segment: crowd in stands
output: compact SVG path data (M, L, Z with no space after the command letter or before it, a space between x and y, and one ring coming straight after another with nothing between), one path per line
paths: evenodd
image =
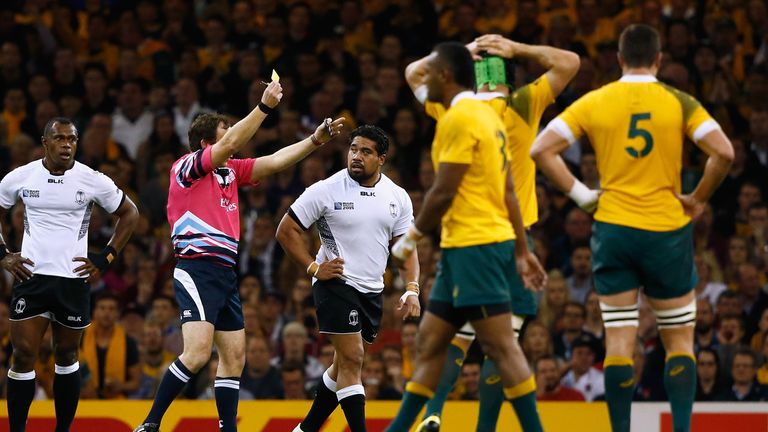
M416 213L434 177L429 151L434 126L404 83L404 67L445 39L467 43L484 33L500 33L519 42L550 45L579 53L582 63L574 80L545 114L542 126L584 93L618 78L617 35L628 23L644 22L662 34L664 59L658 78L697 97L731 137L736 157L730 173L695 226L698 307L696 329L698 400L756 401L768 399L768 59L768 12L765 0L310 0L306 2L283 0L5 0L0 5L0 176L43 155L40 138L44 124L55 115L73 118L79 130L78 160L110 176L138 205L142 219L133 237L109 271L93 286L93 325L85 332L80 355L84 397L151 399L166 366L181 352L180 313L174 299L172 273L174 258L165 211L171 163L188 151L187 129L198 112L217 111L239 119L256 106L273 69L279 73L284 94L276 115L271 115L238 157L258 157L306 137L324 117L347 117L347 131L361 124L376 124L389 132L391 143L384 172L409 191ZM348 141L341 135L295 167L241 191L242 230L238 274L247 335L246 365L241 386L241 399L305 399L333 357L333 348L318 329L310 282L286 256L273 235L288 206L308 186L345 167ZM591 218L540 177L538 187L539 222L532 227L535 250L549 273L548 289L539 298L539 317L529 324L520 342L536 375L541 400L599 400L602 396L603 325L591 271ZM413 370L418 323L402 320L395 306L403 288L392 265L385 276L384 314L378 340L367 352L362 377L368 399L398 399ZM651 310L643 302L635 359L638 401L666 400L661 373L665 356ZM567 163L588 187L600 188L595 159L587 140L564 153ZM435 235L418 243L423 304L427 299L441 250ZM477 399L481 354L474 348L463 366L455 399ZM705 155L689 142L683 150L683 192L691 190L701 176ZM24 207L18 204L2 218L3 235L12 251L20 251L24 224ZM50 345L43 344L37 369L39 399L51 398L54 363ZM113 224L110 215L94 208L88 238L95 252L107 244ZM189 399L211 399L216 356L183 393ZM8 302L0 302L0 367L9 367ZM514 78L520 87L544 71L535 63L518 61ZM0 273L0 295L9 298L13 279ZM307 245L318 247L317 233L312 229L306 233Z

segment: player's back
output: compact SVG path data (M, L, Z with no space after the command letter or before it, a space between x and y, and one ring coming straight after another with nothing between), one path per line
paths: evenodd
M467 95L456 101L438 121L432 149L432 158L436 171L440 163L456 163L469 165L449 209L442 218L442 228L441 247L463 247L494 243L513 239L514 235L509 220L505 200L506 179L509 167L509 152L504 124L492 108L486 103Z
M568 127L562 130L562 122L554 126L572 140L577 135L586 134L595 151L602 191L595 220L654 231L669 231L679 228L689 222L677 197L681 192L682 153L684 137L697 138L716 127L716 123L693 97L659 82L651 75L630 75L583 96L559 117Z

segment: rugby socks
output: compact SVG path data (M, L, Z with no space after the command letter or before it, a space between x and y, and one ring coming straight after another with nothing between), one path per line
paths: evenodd
M443 368L442 374L437 388L433 396L426 405L425 418L433 414L440 416L442 412L446 399L453 388L459 375L466 353L459 347L451 342L447 352L447 361Z
M80 395L81 383L81 377L79 371L79 361L69 366L61 366L55 363L55 374L53 382L53 388L56 419L56 425L55 432L69 432L72 423L74 419L78 404Z
M29 409L34 397L36 389L35 374L34 370L23 373L15 372L10 368L8 372L7 395L7 403L9 422L9 432L24 432L25 430Z
M498 373L494 362L490 359L486 358L481 369L480 386L479 390L480 398L479 411L477 427L477 432L492 432L496 431L496 426L499 414L505 399L501 379Z
M629 432L631 423L631 405L635 388L633 364L633 360L627 357L611 356L607 356L604 363L605 398L607 403L611 425L614 432Z
M337 396L337 383L330 376L327 369L317 386L315 398L309 412L304 420L300 425L300 429L304 432L318 432L324 423L337 407L339 403Z
M670 402L671 408L674 432L689 432L691 424L692 407L695 396L697 376L695 359L691 354L679 352L674 352L667 355L664 373L664 384Z
M365 413L365 396L364 387L359 384L346 387L337 391L336 395L346 418L349 427L351 432L366 432Z
M160 385L157 390L153 405L144 423L151 423L160 424L163 416L172 402L183 389L194 374L185 367L181 361L177 358L169 367L162 379Z
M221 432L237 432L237 417L240 383L240 377L216 377L214 384L214 391L217 408L219 416L219 428Z
M401 432L410 430L419 413L428 400L434 396L434 392L425 386L421 384L411 381L406 384L405 392L398 412L396 416L385 432Z
M510 401L516 414L521 427L524 432L543 432L536 404L536 383L532 375L528 379L510 388L504 388L503 393Z

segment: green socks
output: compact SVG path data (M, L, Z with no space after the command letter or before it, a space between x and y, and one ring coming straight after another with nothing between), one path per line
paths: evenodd
M538 413L536 405L536 385L533 375L526 380L519 384L511 388L505 388L503 392L507 399L511 401L512 405L522 429L525 432L543 432L543 430Z
M695 361L693 355L686 353L670 353L667 355L664 373L664 384L670 402L673 421L673 428L674 432L689 432L691 423L692 407L696 391L696 382L697 378Z
M480 403L477 427L476 432L495 432L499 414L505 399L504 394L503 387L494 362L486 357L481 370L480 385Z
M425 403L434 396L434 392L423 385L411 381L406 384L405 392L397 415L389 426L385 430L385 432L404 432L409 431Z
M607 356L604 363L605 398L607 403L613 432L629 432L631 421L631 405L635 388L633 364L633 360L629 358L616 356Z
M441 415L446 399L453 388L460 373L465 355L464 351L456 345L452 344L448 347L447 356L447 360L442 372L441 378L433 397L426 405L425 418L430 415L434 414Z

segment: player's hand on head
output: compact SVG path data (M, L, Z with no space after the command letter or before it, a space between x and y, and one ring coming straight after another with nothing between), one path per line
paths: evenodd
M518 46L518 43L515 42L497 34L491 34L487 35L483 35L475 40L479 52L484 51L491 55L504 57L507 58L513 58L516 54Z
M315 278L322 281L340 278L343 274L343 266L344 260L340 258L335 258L335 259L321 263L320 263L317 271L315 274Z
M314 133L315 138L319 143L324 144L331 140L342 132L346 120L343 116L334 120L327 118L317 127Z
M476 61L482 60L482 56L480 56L480 50L478 47L477 41L476 40L466 45L466 47L469 51L472 56L473 60Z
M535 292L541 291L547 283L547 275L544 269L541 265L538 259L531 251L523 255L515 258L517 270L523 281L525 288Z
M283 96L281 84L276 81L271 81L267 86L262 95L261 102L271 108L275 108L278 104Z
M707 203L699 200L689 193L684 195L678 195L677 198L681 203L683 207L685 214L693 219L697 219L703 212Z
M403 311L403 320L410 318L416 318L420 317L421 312L421 308L418 295L407 295L403 301L402 297L398 301L398 311Z
M0 267L11 273L16 280L23 281L30 279L33 275L32 271L27 268L24 264L34 267L34 263L30 260L21 256L21 252L16 252L14 253L8 253L0 262Z
M96 266L89 258L85 257L75 257L72 262L82 262L82 264L74 269L74 271L79 277L83 277L87 278L87 283L92 283L98 280L100 277L101 272Z

